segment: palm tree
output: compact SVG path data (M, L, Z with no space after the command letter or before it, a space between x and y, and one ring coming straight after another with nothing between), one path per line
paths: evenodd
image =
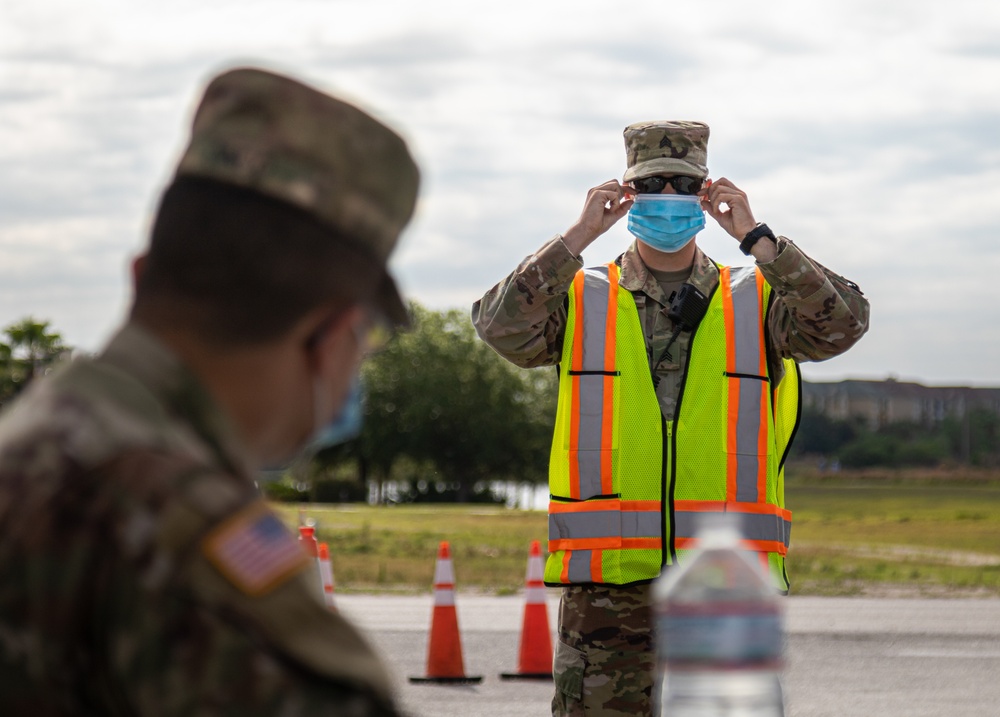
M58 332L51 331L49 321L37 321L32 317L28 317L7 327L0 336L0 401L17 394L36 376L44 372L46 368L70 350Z

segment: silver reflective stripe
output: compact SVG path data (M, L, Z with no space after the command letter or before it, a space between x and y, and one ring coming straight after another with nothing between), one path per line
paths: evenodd
M549 531L549 540L618 537L628 538L651 537L659 538L661 534L661 517L659 511L632 511L601 510L565 513L550 512Z
M621 516L621 534L623 538L655 537L660 539L662 525L661 514L657 511L622 511Z
M758 441L761 428L761 411L767 384L756 378L739 378L738 410L736 432L736 446L730 448L735 451L737 468L735 502L758 502L758 480L761 457L758 452ZM733 311L735 372L752 376L759 376L762 351L760 325L761 317L755 267L736 267L730 270Z
M578 381L579 395L579 432L577 448L580 498L584 499L602 494L601 469L602 465L601 452L603 448L603 416L605 379L604 375L579 375L574 378ZM582 354L580 362L583 371L604 371L605 349L607 338L606 333L610 287L609 270L607 266L584 269L583 305L576 310L583 312L583 325Z
M592 550L577 550L571 552L569 561L567 579L572 583L587 583L592 582L591 571Z
M549 540L568 539L603 538L611 536L618 536L620 532L618 511L612 510L593 511L564 513L550 512L549 531Z
M773 514L729 513L731 515L738 515L741 520L741 534L744 539L754 541L770 541L782 543L787 546L790 524L781 517ZM699 517L703 513L695 511L676 511L675 516L675 526L677 537L682 538L696 538Z
M579 434L577 459L578 463L580 488L579 498L584 499L602 494L601 471L601 450L603 422L603 402L605 377L601 375L581 375L574 377L579 383Z
M730 269L731 289L733 301L735 337L735 372L759 376L761 351L760 336L760 324L761 318L756 280L756 268L750 267L734 267Z
M582 346L583 350L581 365L583 371L605 371L604 361L608 304L610 286L608 266L592 268L584 269L584 284L583 299L585 308Z
M790 544L790 535L792 524L790 520L782 519L783 531L783 541L787 549Z

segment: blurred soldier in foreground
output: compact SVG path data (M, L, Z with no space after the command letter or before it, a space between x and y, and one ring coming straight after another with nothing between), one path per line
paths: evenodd
M129 320L95 359L78 361L33 384L0 420L0 715L397 715L386 670L355 629L323 606L305 552L257 492L256 470L286 462L306 446L342 434L356 407L355 377L377 330L407 322L405 309L385 264L414 208L419 173L400 137L360 110L288 78L255 69L237 69L211 81L195 115L190 142L161 200L148 249L133 265L135 296Z
M799 416L798 362L824 360L848 350L867 330L869 307L857 286L822 267L791 242L755 220L745 193L727 179L708 181L707 156L708 126L698 122L661 121L632 124L624 130L627 165L622 184L614 179L590 190L580 217L566 232L551 239L473 306L472 315L479 335L504 357L522 367L558 365L561 379L550 465L549 552L545 584L563 587L555 661L553 715L650 715L654 666L649 585L664 569L685 559L702 513L727 512L742 515L743 547L754 552L781 591L789 589L784 564L792 516L784 507L782 466ZM703 254L695 239L708 213L757 262L749 267L724 267ZM585 269L579 254L625 215L636 241L613 262Z

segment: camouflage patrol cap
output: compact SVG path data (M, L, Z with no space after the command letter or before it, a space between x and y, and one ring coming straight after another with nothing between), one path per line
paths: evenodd
M351 297L375 303L395 324L408 324L407 312L386 264L399 236L413 214L420 174L403 140L396 133L356 107L285 76L254 68L241 68L225 72L209 82L194 117L191 138L176 170L178 177L191 176L204 177L250 189L298 207L335 231L330 235L350 245L352 257L361 257L350 270L366 274L369 269L372 280L359 289L357 280L352 288L367 295ZM331 268L331 281L336 281L335 273L349 270L344 266Z
M627 182L646 177L661 175L686 175L705 178L708 174L707 163L707 144L709 136L709 128L705 123L689 121L655 121L631 124L624 131L627 165L623 180Z

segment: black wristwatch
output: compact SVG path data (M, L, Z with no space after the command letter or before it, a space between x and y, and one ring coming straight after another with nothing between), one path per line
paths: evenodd
M763 237L767 237L776 243L776 238L774 234L765 223L758 223L756 227L746 234L739 246L740 250L746 255L750 255L752 247Z

